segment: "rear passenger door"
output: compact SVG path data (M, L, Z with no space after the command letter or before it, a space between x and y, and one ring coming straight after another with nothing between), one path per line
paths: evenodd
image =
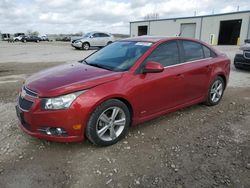
M183 94L184 102L187 103L194 102L197 100L201 100L207 92L207 88L209 81L209 80L211 73L211 64L213 60L212 59L211 50L203 45L197 42L186 40L179 40L181 52L182 61L180 65L177 67L182 71L181 76L183 79L183 87L184 85Z
M109 41L109 38L110 36L104 33L100 33L100 34L102 38L102 46L106 46Z

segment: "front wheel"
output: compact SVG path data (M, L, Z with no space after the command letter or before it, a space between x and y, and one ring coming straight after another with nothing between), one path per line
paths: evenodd
M86 42L82 44L82 49L85 50L89 50L90 46L89 43Z
M218 76L212 83L209 89L207 99L205 103L207 104L205 105L212 106L217 105L220 101L221 100L224 93L225 85L225 83L222 77Z
M86 135L89 140L94 144L102 146L106 146L114 144L123 138L126 134L128 130L130 123L131 119L129 110L127 106L122 102L119 100L115 99L111 99L103 103L99 106L96 109L92 114L87 125L86 130Z

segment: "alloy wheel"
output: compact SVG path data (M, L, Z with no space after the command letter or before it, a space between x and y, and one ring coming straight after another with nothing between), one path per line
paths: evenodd
M223 93L223 84L221 80L216 80L213 84L211 88L210 95L211 99L213 103L217 103L221 98Z
M118 137L120 136L124 129L126 124L126 117L125 113L121 108L117 107L111 107L107 109L99 116L99 117L97 121L96 129L98 137L102 140L105 141L110 141L114 140Z
M84 43L83 45L83 49L86 50L88 50L90 47L88 43Z

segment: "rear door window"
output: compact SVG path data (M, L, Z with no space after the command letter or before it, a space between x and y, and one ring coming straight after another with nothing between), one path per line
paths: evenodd
M202 59L204 58L204 54L203 52L202 45L196 42L191 41L187 41L183 40L182 42L184 53L184 58L183 56L184 62L193 61L197 60Z
M216 56L214 52L207 47L203 45L203 49L205 58L215 57Z

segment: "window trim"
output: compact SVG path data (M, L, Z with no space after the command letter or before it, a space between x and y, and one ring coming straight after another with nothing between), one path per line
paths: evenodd
M218 56L210 47L203 44L199 42L194 41L186 39L173 39L175 40L170 40L162 43L157 46L143 61L135 71L135 74L141 74L144 67L146 63L146 59L161 45L170 42L175 41L177 44L179 56L179 63L174 65L165 66L164 69L165 69L182 65L193 63L200 61L202 61L217 58L215 57L219 57ZM201 45L203 53L203 58L201 59L189 61L184 61L184 50L182 42L184 41L188 41L197 43ZM206 58L204 53L203 46L207 47L212 53L213 55L210 57Z
M188 64L198 62L196 61L201 61L206 60L213 59L213 57L208 57L210 58L205 58L197 60L189 61L184 62L179 64L167 66L164 67L164 69L167 68L175 67L176 66Z

